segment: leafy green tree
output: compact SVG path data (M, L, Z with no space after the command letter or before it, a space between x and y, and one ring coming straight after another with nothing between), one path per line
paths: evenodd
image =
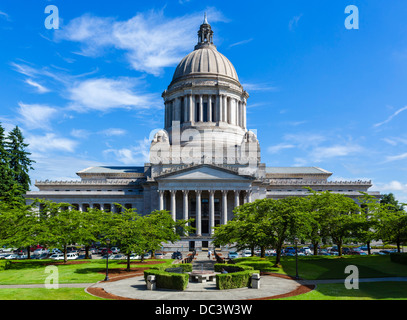
M378 240L378 236L377 232L379 224L379 220L378 219L383 206L377 198L364 192L359 192L363 195L357 198L360 205L360 214L355 221L355 236L362 242L366 244L368 250L368 254L371 254L371 248L370 243L374 240Z
M6 152L8 153L9 165L13 181L21 185L24 192L27 192L30 188L31 181L28 173L30 169L33 170L32 164L36 162L30 159L31 153L27 152L26 149L29 145L24 142L24 138L20 130L17 125L12 131L10 131L5 142Z
M398 252L401 252L401 243L407 241L407 212L399 209L401 208L392 204L382 203L382 206L379 215L378 237L385 242L390 243L396 243Z
M335 244L338 246L338 253L340 257L342 254L342 246L345 239L351 237L354 232L356 219L358 219L357 213L359 212L359 206L351 199L342 194L332 193L328 191L323 192L318 192L313 195L316 205L317 210L320 212L322 219L321 226L326 234L330 236Z

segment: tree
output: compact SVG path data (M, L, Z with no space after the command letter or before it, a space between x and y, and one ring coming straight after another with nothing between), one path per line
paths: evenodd
M371 241L378 239L377 231L379 222L378 218L383 206L377 198L368 194L365 192L359 192L363 195L358 198L360 205L360 214L355 222L355 236L362 242L367 244L368 254L371 254L371 250L370 245Z
M321 223L321 227L326 235L331 237L333 241L338 247L338 253L340 257L342 254L342 246L345 239L351 236L355 226L355 222L357 218L357 214L359 210L359 206L351 199L342 194L332 193L328 191L323 192L317 192L312 195L315 206L320 213L322 218Z
M28 172L33 169L32 164L36 162L32 160L28 157L32 154L26 151L28 144L24 143L24 138L20 130L17 125L12 131L10 131L5 142L5 148L8 154L9 163L9 167L11 171L11 175L14 182L20 184L24 193L29 191L31 182Z
M0 123L0 198L4 198L5 194L12 188L13 182L11 170L9 164L10 159L9 158L9 154L6 149L6 145L5 134L4 128L3 128Z

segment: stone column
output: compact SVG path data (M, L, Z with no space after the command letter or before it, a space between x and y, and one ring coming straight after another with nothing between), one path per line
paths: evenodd
M225 94L223 97L223 104L222 102L223 108L223 120L224 122L228 122L229 118L228 111L228 98Z
M207 114L208 122L212 122L213 121L212 116L212 95L209 95L208 98L208 107L207 109L208 115Z
M252 191L251 190L247 190L246 193L246 202L249 203L251 202L251 195Z
M176 221L176 190L172 190L170 191L171 193L171 212L173 220Z
M222 110L223 106L223 99L222 95L217 95L217 106L218 116L218 120L219 122L223 121L223 108Z
M194 121L194 117L193 119L194 113L194 101L192 93L188 98L189 98L189 102L188 106L189 110L189 121L192 122Z
M201 95L203 94L199 95L199 121L202 122L203 122L203 95Z
M238 207L239 205L239 196L240 190L236 190L234 191L235 195L234 193L235 197L234 202L234 207Z
M246 128L247 124L246 122L247 122L246 106L246 104L247 103L243 102L243 128Z
M212 236L213 232L213 228L215 224L214 199L214 195L215 191L213 190L209 190L209 232Z
M227 195L228 191L226 190L222 190L222 218L223 220L222 224L227 224Z
M159 210L164 210L164 192L166 191L162 190L158 190L159 194Z
M188 220L188 195L189 191L187 190L183 190L183 218L184 220Z
M197 236L201 236L202 235L201 226L201 190L196 190L196 234Z
M184 114L184 122L187 122L188 120L188 109L187 98L186 94L183 98Z

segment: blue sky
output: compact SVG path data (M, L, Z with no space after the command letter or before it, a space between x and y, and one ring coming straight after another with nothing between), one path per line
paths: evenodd
M318 166L334 173L330 180L373 180L372 191L393 192L400 201L407 202L407 132L405 126L407 118L407 3L403 1L325 1L321 0L297 1L207 1L187 0L123 1L3 0L0 4L0 35L1 39L0 62L0 121L7 131L19 124L36 162L31 180L65 180L78 179L76 172L92 165L141 165L148 160L150 132L163 126L163 105L161 94L170 82L177 63L192 50L197 40L197 31L206 11L213 30L215 45L235 66L241 83L249 93L247 121L248 128L256 130L260 142L263 162L270 166ZM59 30L47 29L43 23L48 15L44 11L47 5L57 5L59 16ZM347 5L356 5L359 10L359 30L349 30L345 26Z

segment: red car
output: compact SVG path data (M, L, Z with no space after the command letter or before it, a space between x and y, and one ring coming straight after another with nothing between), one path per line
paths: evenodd
M107 251L109 255L113 253L109 248L109 250L105 249L104 248L101 252L101 254L102 256L107 254Z

